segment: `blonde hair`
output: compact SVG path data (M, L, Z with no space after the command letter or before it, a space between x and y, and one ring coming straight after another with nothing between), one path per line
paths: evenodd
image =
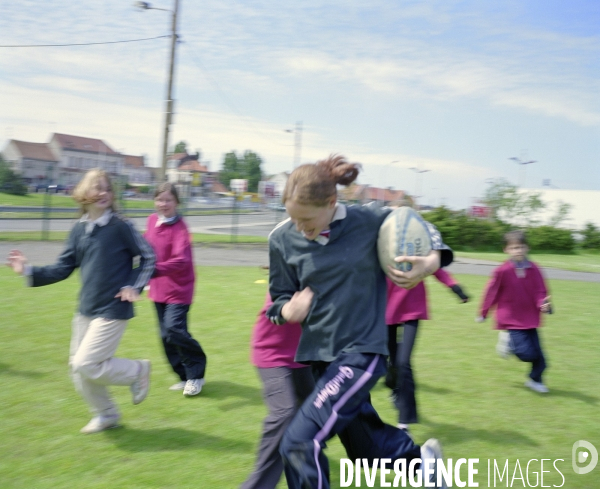
M113 190L112 182L108 173L100 168L94 168L87 172L73 190L72 197L80 206L80 215L86 214L89 210L89 206L94 203L98 199L90 199L89 194L92 191L99 180L104 179L108 186L109 190ZM114 195L111 204L111 208L113 212L117 212Z
M288 179L282 197L282 203L291 200L299 204L322 207L327 205L331 198L337 196L337 185L349 185L356 179L361 169L361 165L356 163L349 163L343 155L330 155L327 159L321 160L313 164L304 164L295 169Z

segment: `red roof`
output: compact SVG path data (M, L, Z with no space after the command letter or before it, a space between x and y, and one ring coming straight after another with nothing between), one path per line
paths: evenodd
M51 151L46 143L34 143L22 141L14 140L10 140L17 148L23 158L30 159L55 162L58 161L54 155Z
M125 155L125 166L129 167L138 168L143 168L145 167L145 163L144 158L143 156Z
M63 149L96 153L109 154L115 155L119 154L101 140L97 139L63 134L54 133L51 139L56 139L57 141Z
M209 171L207 167L206 166L201 164L196 160L190 160L178 166L177 170L189 171L193 171L205 173Z

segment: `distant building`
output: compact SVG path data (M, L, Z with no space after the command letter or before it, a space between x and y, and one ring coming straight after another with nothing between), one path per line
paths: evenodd
M379 202L383 205L387 205L406 201L412 206L412 199L402 190L395 190L391 188L380 188L367 185L354 184L347 187L340 189L338 193L341 200L351 203L365 204L371 202Z
M145 156L124 155L125 160L124 162L123 173L127 178L127 183L133 186L144 186L151 185L155 181L153 169L145 165Z
M556 213L561 203L569 204L571 207L566 220L559 224L559 227L567 229L580 230L584 228L585 224L589 222L600 228L600 213L598 212L600 205L600 191L588 190L543 189L523 189L522 192L533 193L540 194L541 198L545 205L545 209L535 216L540 219L542 224L547 224Z
M27 184L37 185L38 184L51 184L55 179L55 174L58 164L58 160L46 143L34 143L16 140L10 140L2 152L3 159L9 164L12 170L19 174Z
M3 158L10 164L14 171L20 174L27 184L58 184L68 186L77 184L81 178L90 168L101 168L115 178L130 178L136 182L149 184L153 181L152 172L145 164L144 158L122 154L116 151L103 141L99 139L57 133L53 133L48 143L36 143L14 140L10 140L2 152Z

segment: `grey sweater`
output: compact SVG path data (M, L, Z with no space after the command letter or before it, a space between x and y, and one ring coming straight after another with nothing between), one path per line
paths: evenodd
M64 250L54 265L32 268L31 285L35 287L49 285L65 279L77 268L80 268L80 277L82 285L79 296L79 313L92 318L101 317L109 319L130 319L134 316L132 303L114 297L123 287L132 286L140 292L148 282L154 270L155 256L150 246L135 229L130 222L117 215L113 215L105 226L94 226L90 233L86 233L86 222L78 222L71 231ZM140 257L139 267L133 269L134 259Z
M294 293L308 287L315 293L310 311L302 326L303 330L296 356L298 362L322 361L331 362L342 353L371 353L387 355L387 333L385 321L385 312L387 296L385 276L379 265L377 250L378 229L391 209L372 206L348 206L346 218L331 222L329 242L325 245L305 239L296 229L291 220L285 221L271 233L269 240L270 262L270 292L273 302L266 314L273 322L284 323L281 313L282 306L291 299ZM452 260L452 252L442 241L435 227L430 225L434 250L442 250L442 265L447 266Z

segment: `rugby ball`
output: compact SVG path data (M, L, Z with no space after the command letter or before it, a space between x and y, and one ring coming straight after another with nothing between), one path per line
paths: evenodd
M388 265L400 271L408 271L413 267L409 262L398 263L393 260L398 256L428 256L432 249L432 243L428 225L416 211L409 207L404 206L396 209L387 216L379 230L377 245L380 265L385 273L389 274Z

